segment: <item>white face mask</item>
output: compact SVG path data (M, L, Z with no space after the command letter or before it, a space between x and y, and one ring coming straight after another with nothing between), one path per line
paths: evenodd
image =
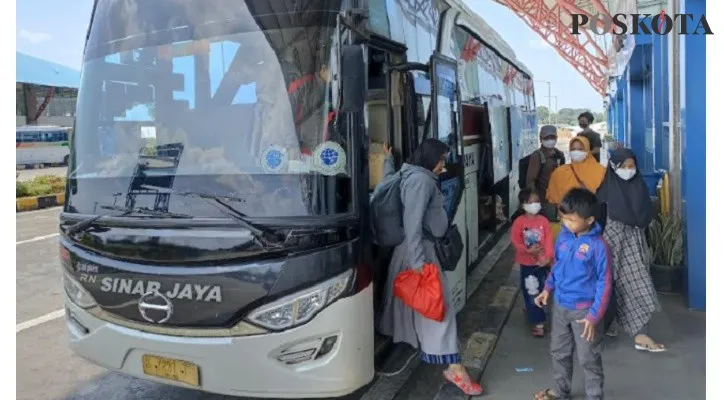
M570 156L572 161L576 162L580 162L586 159L586 158L588 154L586 151L574 150L570 152Z
M527 213L534 214L534 215L539 213L541 209L541 204L539 203L529 203L523 205L523 208Z
M547 148L554 148L557 142L557 140L555 139L548 139L542 141L542 145Z
M626 180L627 181L631 179L635 176L636 172L636 169L629 169L619 168L615 170L616 174L622 179Z

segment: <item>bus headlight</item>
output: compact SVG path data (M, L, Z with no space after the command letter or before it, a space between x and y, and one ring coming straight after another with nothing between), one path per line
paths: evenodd
M96 306L96 302L90 293L78 282L71 276L67 272L63 272L63 283L65 291L69 298L80 308L87 309Z
M342 274L305 290L283 298L252 311L247 319L251 322L272 330L278 330L287 329L304 323L308 321L324 308L339 298L347 292L353 277L353 268Z

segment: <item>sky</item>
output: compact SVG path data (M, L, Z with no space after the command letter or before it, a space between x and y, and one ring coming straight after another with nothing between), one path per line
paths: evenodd
M587 108L593 111L603 111L602 99L579 73L557 54L555 50L511 11L491 0L465 0L468 5L485 19L508 43L514 50L519 60L525 64L532 72L536 81L551 81L551 96L557 96L558 108ZM81 59L85 37L92 6L92 0L75 0L69 1L47 0L35 0L16 2L16 45L18 51L77 69L81 68ZM548 84L540 82L535 83L537 105L548 105ZM557 100L551 99L551 106L555 109Z

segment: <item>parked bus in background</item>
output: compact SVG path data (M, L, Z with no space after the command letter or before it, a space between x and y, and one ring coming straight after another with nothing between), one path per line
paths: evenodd
M397 0L362 2L355 0L175 0L171 2L132 0L95 0L85 48L66 201L60 223L60 253L65 291L66 319L73 350L89 361L139 378L235 396L300 398L343 396L373 380L375 357L382 357L392 341L374 332L375 290L383 286L388 261L370 240L369 196L380 177L382 143L391 142L399 160L406 159L424 138L435 137L451 146L446 172L440 178L449 216L459 226L467 247L456 270L448 273L456 312L466 304L466 273L481 259L517 208L518 162L538 147L532 74L515 58L515 53L486 23L459 0Z
M40 126L24 125L16 128L16 164L47 164L62 163L67 165L69 158L69 140L73 129L69 127L47 126Z

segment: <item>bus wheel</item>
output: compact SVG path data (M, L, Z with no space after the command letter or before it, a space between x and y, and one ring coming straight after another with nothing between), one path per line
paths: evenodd
M69 165L69 155L66 155L63 160L63 164L67 166Z

